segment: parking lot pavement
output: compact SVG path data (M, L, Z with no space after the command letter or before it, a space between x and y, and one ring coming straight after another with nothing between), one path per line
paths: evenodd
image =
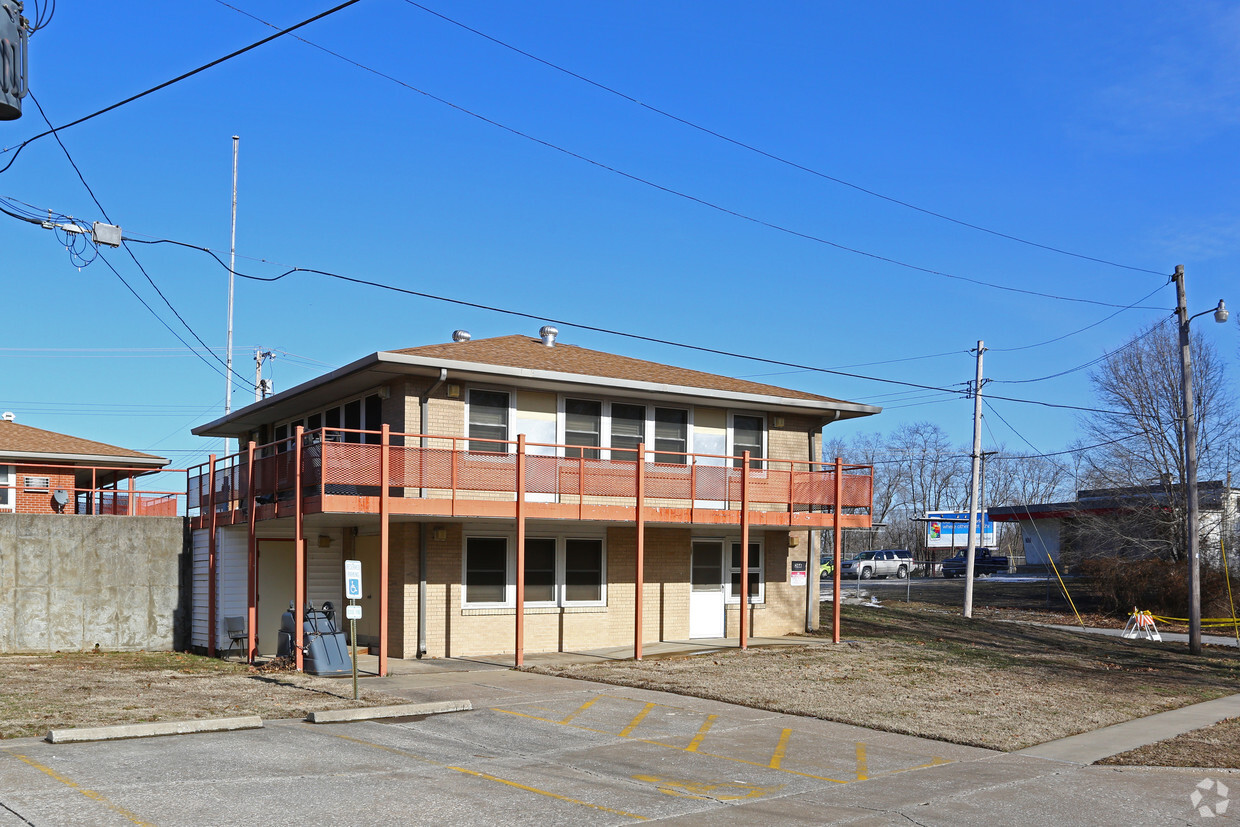
M770 823L960 824L1091 823L1101 824L1192 823L1191 794L1204 776L1201 771L1094 767L955 745L665 693L495 670L459 676L451 688L428 675L421 690L406 686L406 695L470 690L476 710L421 718L323 725L277 720L256 731L54 746L32 738L0 743L0 826L38 824L403 824L615 824L658 819L687 824Z

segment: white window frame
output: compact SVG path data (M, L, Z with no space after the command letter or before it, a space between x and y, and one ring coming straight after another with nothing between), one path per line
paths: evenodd
M578 531L561 534L540 533L532 535L526 539L551 540L555 542L554 598L550 601L526 601L525 608L605 607L607 603L608 571L607 564L607 543L604 535ZM468 531L462 539L461 554L461 609L479 609L516 608L516 565L517 561L515 533L476 531ZM504 600L500 602L468 602L467 553L469 539L504 539L506 547ZM598 542L601 552L601 569L600 598L596 600L567 600L566 555L567 544L570 540Z
M690 405L686 406L647 404L647 440L646 447L651 462L659 462L653 457L659 453L666 453L657 450L656 417L656 409L682 411L686 413L686 425L684 453L688 454L693 452L693 420L694 406ZM685 456L682 463L664 463L668 464L681 464L688 468L691 459Z
M732 457L737 457L740 453L736 446L735 437L735 418L739 416L760 419L761 457L750 459L763 464L755 470L764 470L769 465L769 444L767 423L768 423L765 413L745 411L730 411L728 417L727 440L727 454ZM740 467L734 464L733 467Z
M733 574L739 569L732 565L732 550L733 544L739 546L741 541L739 537L733 537L724 540L724 570L725 602L729 605L738 605L740 601L740 595L733 592L732 583ZM749 545L758 547L759 555L759 562L757 567L753 566L751 558L750 563L750 569L756 568L758 584L757 594L749 594L749 605L765 604L765 570L766 558L764 541L750 538Z
M511 442L514 438L512 432L517 415L516 404L516 392L508 388L504 388L481 385L466 388L464 417L466 446L467 450L471 439L470 428L470 414L472 402L472 396L475 392L504 393L508 400L508 409L504 440L508 441L506 445L492 445L493 450L484 452L480 451L474 454L491 453L499 454L510 453L515 453L516 446Z
M580 448L583 452L593 450L598 452L600 459L608 458L607 452L610 445L610 400L585 395L567 394L561 394L558 398L558 404L556 428L557 435L556 440L562 446L558 453L562 457L566 456L568 448ZM600 408L599 421L599 446L567 446L567 404L569 400L599 403Z
M462 538L461 553L461 604L463 609L480 608L513 608L515 601L515 535L504 533L480 531L469 532ZM468 577L467 573L468 553L468 544L470 539L501 539L506 541L504 599L499 602L468 601Z
M0 464L0 486L3 486L3 501L0 501L0 511L13 512L16 506L17 492L15 486L16 475L15 471L16 465L6 465Z

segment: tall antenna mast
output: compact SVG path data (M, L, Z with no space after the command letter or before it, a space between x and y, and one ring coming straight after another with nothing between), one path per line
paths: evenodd
M226 360L226 390L224 408L225 418L231 413L232 381L234 284L235 278L235 250L237 199L237 179L239 135L232 136L233 146L231 232L227 319ZM224 437L224 456L229 455L229 439Z

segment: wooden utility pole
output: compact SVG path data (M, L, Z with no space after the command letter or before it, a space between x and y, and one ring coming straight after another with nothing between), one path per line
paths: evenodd
M969 523L965 573L966 577L963 612L964 617L971 618L972 612L975 555L977 546L977 516L979 497L979 468L981 456L981 424L983 369L982 370L984 348L983 341L979 340L976 349L976 379L974 385L974 408L973 441L971 460L971 480L969 504Z

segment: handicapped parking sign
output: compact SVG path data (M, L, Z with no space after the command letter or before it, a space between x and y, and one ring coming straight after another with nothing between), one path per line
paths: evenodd
M344 562L345 568L345 598L352 600L360 599L362 596L362 585L361 562L358 560L347 560Z

